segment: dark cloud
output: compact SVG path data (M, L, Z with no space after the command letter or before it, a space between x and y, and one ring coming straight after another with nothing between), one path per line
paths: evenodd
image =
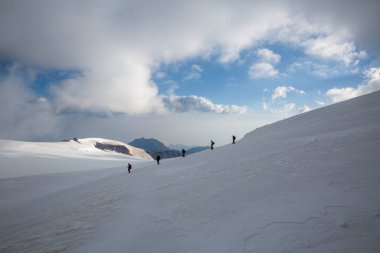
M333 0L311 1L296 0L294 1L289 1L294 5L293 14L301 14L311 22L320 24L329 27L333 31L339 32L340 30L345 29L353 35L355 41L364 48L369 48L377 52L377 54L380 53L380 34L378 32L380 1L376 0L365 0L361 1L353 0Z
M35 96L27 87L24 82L24 80L14 73L12 73L0 79L0 138L16 139L17 140L30 139L35 140L58 136L62 129L61 117L57 115L49 101L44 98Z

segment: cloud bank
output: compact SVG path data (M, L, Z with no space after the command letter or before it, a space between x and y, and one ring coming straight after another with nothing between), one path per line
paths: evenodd
M152 80L152 72L162 64L198 57L216 56L219 63L224 64L239 60L241 52L264 41L287 43L304 49L305 53L318 57L341 61L345 64L354 64L366 54L362 51L358 50L353 42L353 35L368 23L362 21L342 23L337 17L342 17L338 3L346 3L342 1L321 1L319 9L333 6L335 11L327 11L332 24L328 26L323 23L326 18L313 14L314 4L308 4L301 1L215 1L137 1L103 0L63 1L57 2L42 0L31 1L19 0L3 0L0 6L0 57L12 61L37 69L56 70L75 69L82 74L52 85L50 101L61 111L118 112L137 114L161 110L167 102L158 95L158 88ZM249 72L252 77L275 76L279 74L274 65L280 60L279 56L267 49L258 52L259 61L252 66ZM374 17L377 4L370 1L372 7L365 15L365 21ZM372 41L378 40L368 33L364 37ZM198 71L188 78L197 78L202 73ZM347 8L349 13L354 12L354 8L357 4ZM344 28L348 33L335 33Z

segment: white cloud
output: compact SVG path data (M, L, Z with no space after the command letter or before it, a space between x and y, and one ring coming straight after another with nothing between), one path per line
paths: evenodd
M308 107L310 106L305 105L304 106L299 108L299 111L302 113L308 112L312 110L312 108Z
M162 79L167 77L167 74L165 72L159 71L155 73L155 77L158 79Z
M257 51L257 55L261 61L264 61L269 63L276 64L280 62L281 58L281 56L266 48L262 49L260 49Z
M145 113L154 111L158 108L162 107L161 101L157 96L158 90L156 86L150 79L150 70L143 65L134 63L125 67L121 66L123 73L116 67L115 71L106 69L99 69L96 71L87 71L84 75L62 81L60 85L52 88L51 90L54 97L54 102L59 110L82 111L107 113L120 112L133 114L138 113Z
M291 111L296 107L296 104L294 103L287 103L285 104L280 108L271 109L272 114L273 113L280 114L287 116L288 116Z
M353 42L335 35L328 35L326 36L322 36L315 38L309 40L304 43L305 49L307 54L330 60L334 60L343 62L347 66L351 64L357 65L359 60L367 56L365 51L357 51L357 50Z
M255 63L249 68L248 73L249 77L253 79L262 78L275 77L279 75L279 71L277 69L276 70L272 64L265 62L257 62L259 63Z
M282 27L278 27L269 32L268 38L273 42L280 42L303 50L305 54L319 58L326 61L334 62L337 64L342 64L344 68L355 68L361 59L365 58L367 54L364 50L358 50L355 45L354 41L350 32L343 28L338 29L327 25L321 25L325 22L318 23L314 22L312 23L307 21L308 19L297 17L290 18Z
M283 111L286 115L295 108L296 104L294 103L288 103L284 105L283 110Z
M195 64L194 63L191 67L191 69L189 73L184 77L184 80L193 80L198 79L202 76L203 70L199 65Z
M194 63L191 67L193 72L195 72L202 73L203 71L203 70L199 65L195 64Z
M327 91L326 95L330 97L334 103L370 93L375 91L380 90L380 68L371 68L363 72L366 78L365 82L355 88L355 87L336 88L330 89Z
M168 80L164 83L166 84L168 88L167 89L167 94L170 95L175 95L175 91L178 89L178 85L176 81L172 80Z
M278 86L274 91L272 95L272 100L276 100L278 98L285 98L287 97L287 93L292 92L294 92L298 94L305 95L305 92L303 90L297 89L291 86Z
M293 63L289 66L288 70L292 72L295 72L301 70L305 71L315 76L322 78L326 78L334 76L356 73L357 73L357 67L351 67L349 68L345 66L342 66L334 64L321 64L313 62L308 60L309 61L297 62Z
M281 59L281 56L266 48L262 49L257 50L258 61L252 64L249 69L248 72L249 77L253 79L275 77L279 75L279 70L275 69L274 65L278 64Z
M346 87L348 88L337 88L329 89L326 94L332 99L334 103L349 99L357 96L357 91L356 89L351 87Z
M215 104L211 101L203 97L200 97L193 95L189 96L167 96L163 97L164 104L166 109L170 111L177 112L209 112L221 114L239 114L246 113L247 109L248 108L235 105L229 105Z
M268 110L269 108L269 107L268 103L264 100L263 102L262 100L262 107L264 110Z
M316 76L323 78L328 78L326 77L337 75L343 72L341 72L336 68L331 67L331 66L319 64L312 64L312 68L311 73Z
M322 101L318 100L317 99L316 104L319 106L324 106L326 103Z

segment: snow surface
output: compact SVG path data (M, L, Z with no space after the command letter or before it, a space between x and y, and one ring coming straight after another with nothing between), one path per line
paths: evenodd
M143 161L133 165L132 173L128 174L124 167L109 169L6 178L0 180L0 252L236 252L373 252L380 253L380 91L361 97L293 117L258 129L248 134L236 144L205 151L188 157L165 160L159 165L152 161Z

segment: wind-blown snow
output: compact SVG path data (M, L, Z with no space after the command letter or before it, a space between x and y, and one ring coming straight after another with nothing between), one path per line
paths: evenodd
M134 164L132 173L128 174L124 168L10 178L0 180L0 252L7 252L240 252L380 252L380 155L380 91L297 116L256 130L248 134L240 142L182 158L163 160L160 166L151 161Z

